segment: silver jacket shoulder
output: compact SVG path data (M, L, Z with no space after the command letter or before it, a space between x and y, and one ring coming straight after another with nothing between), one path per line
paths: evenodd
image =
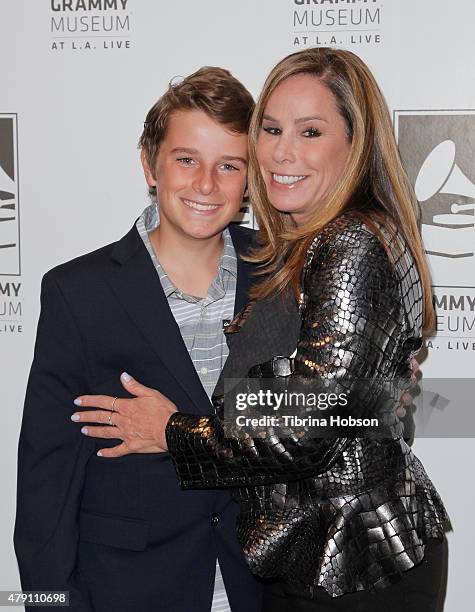
M316 235L308 251L307 264L303 279L305 289L312 291L312 279L317 275L320 279L324 274L324 270L333 271L333 275L329 280L334 286L343 291L350 290L357 284L370 287L379 281L382 291L390 291L392 285L400 300L407 318L405 322L407 327L416 338L422 335L422 312L423 304L422 287L418 271L410 248L400 233L396 230L375 221L373 229L353 213L347 213L335 219Z

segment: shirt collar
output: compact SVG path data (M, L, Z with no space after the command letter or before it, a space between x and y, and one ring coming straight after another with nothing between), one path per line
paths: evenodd
M158 202L154 202L145 208L140 218L142 221L144 228L148 233L152 231L158 227L160 219L159 212Z
M230 232L227 226L223 232L224 247L223 250L223 254L220 263L220 268L227 271L235 277L237 277L237 255L232 239Z
M137 221L136 227L140 235L158 273L163 290L167 298L171 296L177 289L168 276L162 267L155 253L150 240L149 233L158 227L159 223L159 216L158 203L153 203L146 207Z

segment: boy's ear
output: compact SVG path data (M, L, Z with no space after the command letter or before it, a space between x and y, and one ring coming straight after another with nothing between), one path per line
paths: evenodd
M140 157L146 181L149 187L156 187L156 181L150 168L146 153L142 148Z

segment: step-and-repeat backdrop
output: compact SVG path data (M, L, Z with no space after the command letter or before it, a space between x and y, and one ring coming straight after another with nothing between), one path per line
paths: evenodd
M399 146L422 208L422 232L433 273L439 333L427 343L423 370L425 379L474 377L475 367L475 162L475 87L473 70L475 5L469 0L191 0L3 0L0 5L0 338L1 477L0 589L18 588L19 583L12 542L15 495L16 450L26 380L31 359L39 307L40 277L52 266L117 239L127 231L149 200L140 167L137 145L145 114L173 77L187 75L204 64L227 67L257 95L268 71L285 54L308 46L333 45L355 51L370 65L389 103ZM472 582L470 557L475 545L474 494L470 479L474 440L469 437L447 437L417 439L414 446L445 501L455 529L449 536L449 575L445 609L450 612L466 609Z

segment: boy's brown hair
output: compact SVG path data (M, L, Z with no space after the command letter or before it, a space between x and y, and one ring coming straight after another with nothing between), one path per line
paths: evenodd
M248 132L251 117L254 107L254 101L248 90L227 70L217 67L203 67L174 85L171 81L167 90L148 112L144 125L144 129L139 141L139 146L145 155L150 169L154 168L160 144L164 140L171 115L176 111L201 110L214 120L232 131L244 134Z

